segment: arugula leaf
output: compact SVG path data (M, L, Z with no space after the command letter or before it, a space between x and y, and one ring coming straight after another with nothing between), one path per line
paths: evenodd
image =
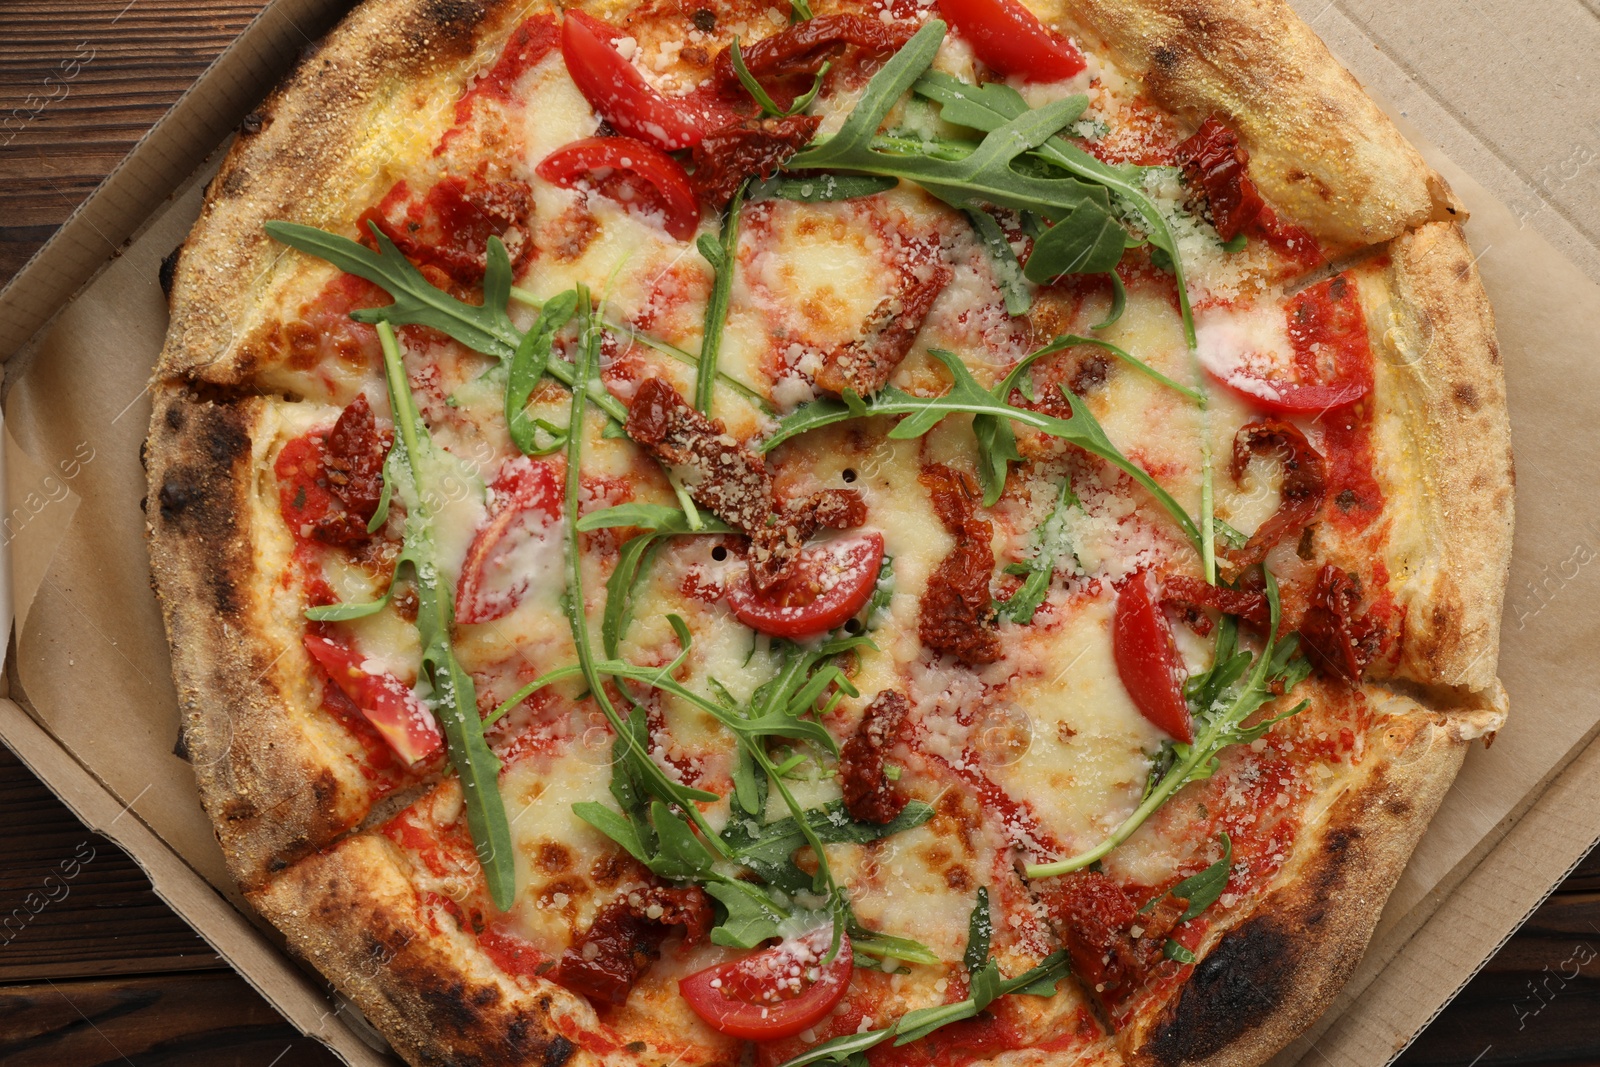
M565 445L565 432L556 430L542 420L530 419L525 409L529 399L548 369L554 337L565 326L576 310L577 292L568 289L545 302L535 323L519 342L510 362L505 399L505 410L509 435L519 451L528 456L546 455L558 450ZM536 430L543 430L554 440L549 446L539 446L536 440Z
M770 883L788 892L796 891L795 877L810 881L792 862L793 853L808 842L794 817L790 816L766 825L754 834L739 832L729 835L737 824L731 821L723 836L732 845L735 858L749 866ZM880 825L857 821L850 817L841 799L818 808L805 811L805 820L817 840L824 844L865 843L915 828L933 817L933 808L919 801L911 801L893 821Z
M965 212L982 246L988 255L1002 294L1007 314L1014 317L1025 315L1032 308L1033 294L1026 281L1016 253L997 221L985 210L970 208Z
M875 195L898 186L897 178L868 175L828 174L813 176L790 176L779 173L776 177L755 182L750 187L750 199L779 199L808 203L819 203L839 201Z
M1243 533L1221 519L1214 516L1212 522L1216 538L1229 548L1236 550L1242 548L1248 541L1248 536Z
M1091 208L1076 210L1053 225L1036 242L1023 271L1026 280L1044 284L1061 275L1085 273L1111 273L1118 264L1127 246L1128 232L1101 204Z
M1187 922L1197 917L1210 907L1223 893L1228 883L1232 867L1231 840L1225 831L1219 834L1223 849L1223 857L1197 874L1184 879L1172 887L1167 893L1175 898L1187 900L1188 904L1179 922Z
M396 431L385 467L385 477L407 506L403 551L396 565L396 574L406 571L418 601L416 624L423 650L420 678L431 690L430 703L445 733L449 758L460 780L470 833L493 902L500 911L509 911L515 899L515 868L509 826L498 782L499 761L486 742L472 678L461 666L451 644L454 593L442 580L434 527L436 495L429 489L429 476L445 459L430 437L415 405L391 323L379 319L377 326Z
M631 621L634 591L649 565L660 542L667 536L692 533L730 533L733 529L715 518L699 517L697 529L685 512L661 505L641 503L627 503L581 516L576 525L577 531L586 532L602 528L639 527L647 531L630 539L619 548L618 560L608 581L606 605L602 617L602 646L607 658L616 659L618 645Z
M969 974L977 972L989 962L989 952L993 934L993 926L987 886L980 886L977 892L976 902L969 918L969 938L963 957L963 964Z
M1197 963L1198 957L1179 942L1174 939L1168 939L1163 946L1163 955L1167 958L1184 965Z
M974 996L960 1002L915 1010L901 1017L892 1029L895 1036L894 1046L899 1047L927 1036L945 1025L973 1017L999 997L1014 994L1054 996L1056 984L1070 972L1070 958L1062 949L1048 956L1038 965L1012 979L999 979L997 969L993 982L981 978L986 999L981 1007Z
M739 218L748 185L747 179L735 191L722 224L720 239L714 239L708 234L702 234L697 243L698 250L711 266L714 273L713 287L706 307L696 386L695 407L710 417L717 380L717 365L721 341L727 320L738 242ZM735 42L735 55L737 64L737 46Z
M1175 278L1187 343L1192 350L1196 344L1193 317L1176 239L1158 207L1139 184L1144 168L1106 164L1058 135L1035 147L1032 156L1112 192L1138 214L1151 244L1167 253ZM943 72L929 71L912 86L915 92L940 104L945 121L985 132L1000 128L1027 110L1026 102L1017 91L997 82L975 87ZM1031 258L1026 276L1041 282L1060 260L1070 258L1058 252L1034 269Z
M1295 658L1298 641L1294 636L1280 640L1277 636L1282 614L1277 584L1271 572L1264 572L1270 616L1264 647L1255 655L1236 649L1236 626L1230 616L1220 625L1212 669L1188 681L1185 691L1196 723L1194 744L1172 743L1172 763L1148 789L1142 802L1124 822L1097 846L1072 857L1047 864L1029 864L1024 871L1028 878L1050 877L1084 868L1099 860L1132 835L1157 810L1186 783L1209 778L1219 766L1219 752L1233 745L1247 744L1265 735L1273 726L1309 706L1306 700L1279 715L1246 727L1245 722L1278 693L1289 693L1310 674L1310 665L1303 657Z
M778 107L764 88L749 70L744 59L739 37L735 34L732 39L729 50L733 70L741 84L760 108L764 115L782 117L789 113Z
M810 1064L823 1061L843 1064L850 1063L858 1056L886 1040L894 1034L894 1029L890 1027L836 1037L821 1043L784 1062L780 1067L805 1067Z
M747 949L755 948L767 940L781 936L782 924L790 917L787 911L777 906L765 892L750 884L730 879L726 881L715 881L706 885L705 890L725 907L726 917L711 931L710 938L714 944Z
M986 487L985 502L998 499L1004 479L995 477L1012 462L1015 442L1008 422L1014 422L1072 443L1121 469L1152 494L1194 544L1199 545L1202 537L1191 516L1146 472L1131 461L1112 444L1086 404L1063 387L1061 391L1072 413L1069 421L1007 403L977 383L958 356L936 348L928 353L944 365L953 377L952 388L940 397L918 397L890 385L866 402L857 397L839 401L820 400L803 406L779 422L779 429L761 445L763 453L804 432L856 418L881 415L908 415L887 436L892 439L909 439L923 436L948 414L965 413L996 419L987 442L979 438L988 453L979 459ZM1033 353L1020 364L995 391L1006 388L1016 374L1041 353Z
M1081 506L1068 481L1063 482L1058 500L1049 517L1036 533L1033 555L1021 565L1026 577L1021 587L1007 600L995 605L998 616L1020 624L1028 624L1048 595L1057 559L1073 551L1065 526L1065 518L1068 508Z
M355 310L350 317L364 323L388 322L393 326L422 325L439 330L473 350L504 361L513 358L522 337L505 310L511 289L511 264L503 244L496 236L488 239L483 305L469 305L432 285L374 223L370 225L380 249L376 252L343 236L298 223L268 221L264 227L271 237L375 284L390 294L394 302L382 307ZM588 387L594 404L620 423L626 420L627 409L595 382ZM577 378L573 365L554 359L546 365L549 373L570 387Z
M600 803L593 801L583 801L572 804L572 811L581 819L620 845L639 862L649 867L653 853L642 841L634 822Z
M970 148L877 137L879 127L900 97L914 86L933 61L947 28L944 22L934 19L917 32L869 82L864 94L837 133L791 158L786 166L792 169L846 170L914 181L934 196L958 208L975 208L984 203L1034 212L1065 227L1060 238L1061 254L1090 269L1107 270L1120 258L1127 234L1113 218L1106 188L1068 176L1042 177L1017 170L1012 164L1019 155L1036 149L1080 115L1088 99L1077 95L1030 110L1025 106L1008 120L994 125L980 143ZM1105 239L1108 225L1116 233L1114 242Z
M880 616L888 611L894 597L894 571L893 556L886 553L883 558L876 583L864 609L863 616L869 629L875 628L882 620Z

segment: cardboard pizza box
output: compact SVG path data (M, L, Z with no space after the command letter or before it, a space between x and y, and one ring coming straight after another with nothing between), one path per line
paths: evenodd
M1600 18L1585 0L1380 3L1376 0L1293 0L1301 13L1419 144L1473 211L1468 233L1498 318L1519 475L1517 539L1504 623L1501 675L1511 696L1512 720L1488 750L1476 747L1388 903L1372 946L1333 1008L1274 1063L1373 1067L1398 1054L1600 836L1600 656L1600 501L1585 477L1600 469L1600 362L1591 357L1593 325L1600 315L1600 140L1591 87L1600 81ZM0 628L14 617L14 641L0 692L0 737L92 828L119 842L144 868L158 892L293 1023L355 1066L397 1063L354 1011L285 955L229 883L187 763L175 749L178 721L164 634L149 584L142 529L140 449L150 408L144 385L166 327L158 264L186 233L230 131L347 5L336 0L275 0L0 295L0 358L6 358ZM106 246L132 239L108 262Z

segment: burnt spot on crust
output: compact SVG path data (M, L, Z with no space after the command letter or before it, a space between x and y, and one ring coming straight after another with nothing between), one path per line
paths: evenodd
M253 136L261 132L269 120L260 112L254 111L249 113L240 121L240 133L247 136Z
M430 60L443 61L462 57L470 53L475 39L476 30L487 14L484 5L468 0L429 0L421 7L419 24L413 32L412 43L416 50L427 54Z
M1205 1060L1233 1043L1261 1020L1269 1017L1291 994L1300 954L1296 941L1270 917L1255 917L1226 935L1195 968L1175 1002L1154 1029L1146 1049L1153 1063L1166 1067Z
M1162 44L1157 46L1152 50L1151 59L1153 66L1164 74L1170 75L1174 73L1181 63L1181 54L1178 49L1166 44Z
M1457 405L1469 411L1475 412L1481 404L1481 399L1476 387L1469 382L1457 382L1453 388L1452 395Z
M158 270L158 280L163 293L166 298L170 299L181 252L183 247L181 243L176 246L161 260Z
M166 449L175 449L181 460L166 468L156 495L160 521L181 537L201 541L215 547L218 557L231 560L237 553L234 544L238 532L237 469L250 461L251 443L239 411L233 406L195 403L188 397L169 406L163 421L179 439L161 442ZM240 561L238 568L224 564L210 568L205 577L215 609L227 616L240 608L234 572L247 566L249 561ZM187 406L187 418L178 408Z
M563 1067L576 1049L576 1044L563 1036L555 1035L545 1047L542 1057L542 1067Z

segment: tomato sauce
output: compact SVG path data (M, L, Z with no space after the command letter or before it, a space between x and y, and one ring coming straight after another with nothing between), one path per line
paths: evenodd
M298 318L278 327L289 367L298 370L310 370L329 358L354 368L377 367L381 362L381 347L374 327L350 319L351 310L385 305L391 301L383 290L362 278L342 272L324 286L319 295L301 307Z
M470 120L475 102L481 98L509 103L513 84L557 48L560 37L559 24L553 15L541 14L527 19L513 31L494 66L480 74L458 101L455 110L455 122L459 127ZM451 134L447 134L435 154L443 151Z
M1369 392L1363 399L1327 411L1316 420L1323 431L1323 451L1327 466L1325 517L1338 529L1355 532L1365 529L1383 509L1383 494L1373 474L1371 435L1373 400L1370 392L1374 377L1374 361L1369 341L1365 311L1361 305L1357 284L1342 274L1297 293L1286 307L1288 330L1298 373L1306 380L1335 379L1363 384Z

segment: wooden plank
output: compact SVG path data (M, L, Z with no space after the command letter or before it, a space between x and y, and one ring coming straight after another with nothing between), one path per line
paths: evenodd
M54 0L6 0L0 12L0 150L0 204L0 283L11 277L261 9L265 0L132 0L88 0L70 4Z
M339 1061L317 1042L300 1036L231 971L192 974L50 982L0 987L0 1062L9 1067L51 1067L124 1064L203 1064L213 1067L336 1067Z
M151 891L145 875L127 855L105 838L90 832L8 751L0 747L0 855L7 857L0 869L0 982L51 977L217 968L221 963L209 947Z

